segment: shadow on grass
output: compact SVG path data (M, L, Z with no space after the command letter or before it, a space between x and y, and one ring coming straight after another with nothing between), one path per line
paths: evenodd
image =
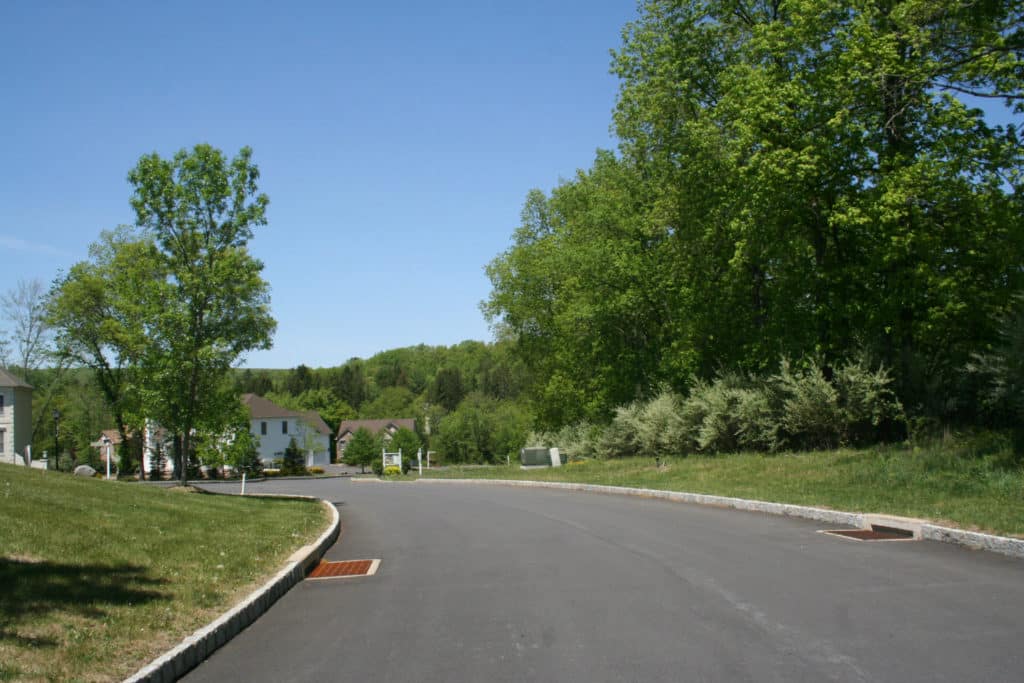
M7 641L34 647L55 647L56 641L19 634L17 629L27 621L38 622L58 613L71 614L92 618L102 618L106 613L104 609L115 606L125 606L167 599L167 595L158 589L166 580L150 577L145 567L127 564L115 565L89 565L15 560L0 558L0 629L0 642Z

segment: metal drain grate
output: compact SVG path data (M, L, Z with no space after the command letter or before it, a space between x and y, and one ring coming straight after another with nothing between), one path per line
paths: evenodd
M872 525L872 528L864 529L842 530L827 530L820 532L827 534L834 535L861 541L893 541L898 540L903 541L914 540L914 535L912 531L895 528Z
M376 573L380 563L379 559L365 560L337 561L330 562L322 561L308 574L307 579L317 579L346 578L372 575Z

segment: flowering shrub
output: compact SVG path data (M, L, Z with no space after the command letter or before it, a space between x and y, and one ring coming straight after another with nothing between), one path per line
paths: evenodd
M385 467L383 471L384 476L396 476L401 474L401 468L394 465L390 465Z

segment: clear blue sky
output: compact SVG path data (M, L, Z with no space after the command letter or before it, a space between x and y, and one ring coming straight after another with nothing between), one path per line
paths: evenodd
M490 290L483 266L508 246L528 189L547 189L591 164L596 149L616 146L609 129L618 83L609 73L609 50L619 45L621 27L637 15L634 0L542 0L439 2L132 2L17 0L0 4L0 260L3 264L0 290L8 290L21 278L49 282L86 254L101 230L133 222L126 174L144 152L165 155L205 141L231 154L249 144L262 173L261 188L270 196L269 225L259 230L250 247L264 263L278 329L272 351L249 354L249 367L329 366L384 350L418 343L447 344L492 336L477 306Z

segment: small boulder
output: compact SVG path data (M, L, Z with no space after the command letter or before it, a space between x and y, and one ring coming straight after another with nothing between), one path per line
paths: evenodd
M74 476L88 477L90 478L96 476L96 470L90 466L85 464L77 466L74 470Z

